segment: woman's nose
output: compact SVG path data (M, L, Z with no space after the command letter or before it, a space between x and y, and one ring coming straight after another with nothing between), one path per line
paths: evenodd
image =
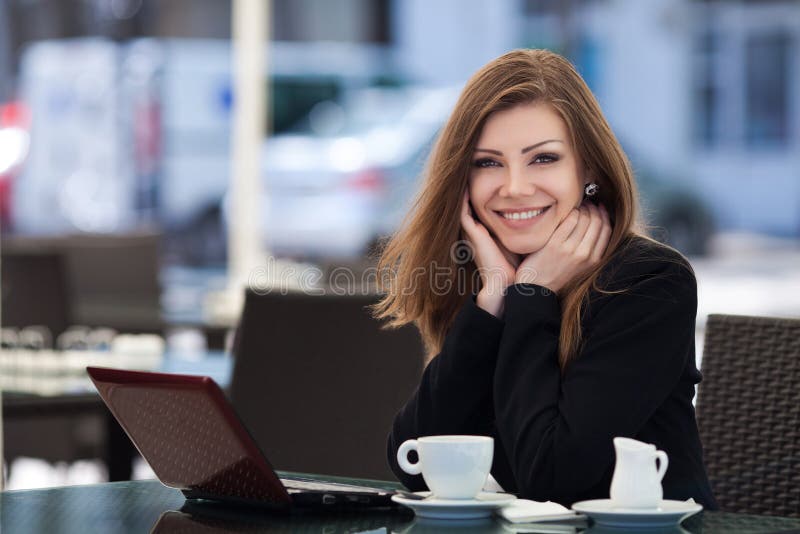
M531 177L527 176L522 168L508 167L508 171L506 175L500 191L500 196L507 197L532 196L536 191L536 187Z

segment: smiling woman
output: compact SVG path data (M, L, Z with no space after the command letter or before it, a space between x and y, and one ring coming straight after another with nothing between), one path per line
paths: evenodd
M542 248L558 224L575 208L580 207L584 188L588 180L570 144L566 124L549 105L541 103L528 103L492 114L484 125L475 150L475 158L469 182L469 194L473 208L479 219L486 222L491 233L511 252L517 254L529 254ZM545 138L530 144L532 135Z
M638 217L637 194L631 166L588 87L566 59L544 50L515 50L489 63L469 80L431 155L423 186L403 227L390 239L379 261L386 294L374 313L394 327L413 322L420 330L431 357L418 389L395 419L388 445L389 461L398 477L411 489L422 489L425 481L400 471L396 459L397 446L407 439L440 434L478 434L492 436L496 442L492 473L505 490L533 499L570 505L577 500L608 497L614 459L612 439L618 435L652 443L669 455L669 470L663 480L666 499L694 499L710 509L716 506L706 475L692 401L695 385L702 379L694 361L694 325L697 301L695 279L690 265L679 253L644 236Z

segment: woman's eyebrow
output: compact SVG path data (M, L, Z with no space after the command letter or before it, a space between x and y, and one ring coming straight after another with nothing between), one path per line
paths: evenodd
M541 141L541 142L534 144L524 148L521 150L521 154L524 154L538 147L548 143L554 142L558 142L563 143L563 141L558 139L551 139L549 140Z
M563 143L563 141L558 139L552 139L539 142L524 148L521 150L521 154L524 154L532 150L548 143L554 142L558 142ZM504 156L503 155L502 151L492 149L480 148L475 148L475 152L485 152L493 154L500 156Z

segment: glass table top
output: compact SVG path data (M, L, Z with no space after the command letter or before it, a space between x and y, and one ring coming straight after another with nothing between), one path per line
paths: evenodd
M334 533L338 532L401 533L421 534L439 532L484 533L533 532L532 525L513 525L496 520L446 522L415 519L406 509L345 512L312 513L308 512L282 513L246 508L234 508L207 503L188 503L179 491L164 486L157 481L131 481L113 483L0 493L0 529L2 533L74 533L102 532L125 533L180 533L277 532ZM704 512L685 521L674 533L800 533L800 519L746 515L717 512ZM551 532L607 534L614 531L594 527L587 529L561 524L562 530L547 530ZM384 482L376 484L386 488L397 488L397 483ZM363 484L368 482L336 478L335 480Z

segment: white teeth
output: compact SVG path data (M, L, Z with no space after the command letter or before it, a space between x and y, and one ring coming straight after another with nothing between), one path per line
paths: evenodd
M539 215L547 208L543 208L538 210L532 210L525 212L503 213L502 216L507 219L514 220L524 219L529 219Z

